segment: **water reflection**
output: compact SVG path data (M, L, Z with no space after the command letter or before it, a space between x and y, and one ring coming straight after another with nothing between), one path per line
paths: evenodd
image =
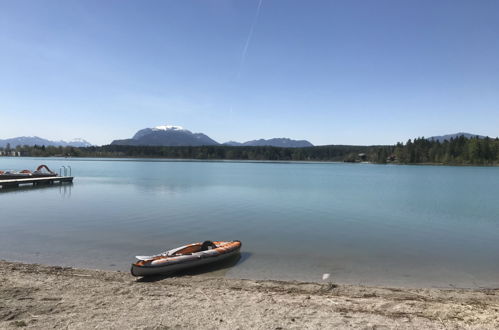
M499 168L485 168L357 165L343 164L299 164L157 161L74 159L72 165L75 175L76 194L72 194L72 185L27 187L8 190L9 194L0 194L0 258L81 267L128 270L132 255L162 251L167 246L177 246L206 239L243 241L243 250L253 254L242 254L235 266L206 271L201 274L240 278L281 279L315 281L327 272L335 282L377 285L415 283L424 286L447 286L451 283L463 286L497 286L499 270L497 261L499 236L498 223ZM1 168L30 168L42 162L53 168L60 166L62 159L19 159L1 160Z
M71 195L73 183L69 183L71 184L60 184L59 187L59 194L65 199L70 199L71 197Z
M70 199L71 195L73 184L72 182L68 182L59 184L35 185L21 185L18 187L12 187L4 188L0 189L0 193L19 194L24 194L35 191L44 190L58 190L61 197L65 199Z
M193 187L186 184L155 182L131 181L131 182L138 193L145 194L155 194L172 195L184 193L189 191Z

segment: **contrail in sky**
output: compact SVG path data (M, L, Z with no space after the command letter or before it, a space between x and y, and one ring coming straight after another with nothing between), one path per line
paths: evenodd
M259 1L256 12L247 37L241 56L241 59L237 76L238 77L240 76L242 68L244 64L246 56L252 37L255 26L258 20L263 2L263 0L259 0Z

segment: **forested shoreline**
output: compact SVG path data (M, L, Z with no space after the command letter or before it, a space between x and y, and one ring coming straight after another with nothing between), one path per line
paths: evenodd
M405 164L438 164L461 165L499 165L499 139L458 137L444 142L433 141L423 138L419 138L395 145L377 146L332 145L301 148L285 148L265 146L261 147L237 146L225 146L221 145L193 147L187 146L168 147L158 146L130 146L110 145L86 147L25 146L0 148L4 155L9 155L14 151L20 156L43 157L59 156L64 157L91 157L112 158L116 157L184 159L211 160L300 161L331 161L360 162L364 161L382 164L386 163Z

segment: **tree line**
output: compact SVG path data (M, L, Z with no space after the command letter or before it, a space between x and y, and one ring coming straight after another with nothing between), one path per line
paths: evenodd
M483 138L474 138L468 139L462 136L445 142L432 141L421 137L416 139L394 145L382 146L366 146L334 145L297 148L286 148L266 146L201 146L197 147L185 146L170 147L162 146L133 146L111 145L86 147L22 146L0 148L4 151L14 150L20 152L22 156L43 157L57 156L64 157L96 157L105 158L110 157L155 158L213 160L298 161L336 161L355 162L366 161L374 163L425 164L480 165L499 165L499 139Z
M442 142L432 141L422 138L415 139L414 141L409 140L404 144L398 143L395 147L394 153L399 163L413 164L424 163L476 165L499 165L499 138L492 139L488 137L484 138L473 137L469 139L461 136Z

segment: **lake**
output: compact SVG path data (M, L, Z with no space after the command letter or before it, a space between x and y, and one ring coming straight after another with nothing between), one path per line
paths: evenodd
M153 254L191 242L209 240L242 240L242 256L233 267L214 271L208 275L238 278L321 281L323 274L328 273L332 282L371 285L443 287L499 287L499 167L410 166L330 163L220 162L114 159L17 158L0 157L0 169L34 169L41 163L58 172L60 167L70 165L75 179L73 185L68 185L0 190L0 259L47 264L128 271L135 255Z

